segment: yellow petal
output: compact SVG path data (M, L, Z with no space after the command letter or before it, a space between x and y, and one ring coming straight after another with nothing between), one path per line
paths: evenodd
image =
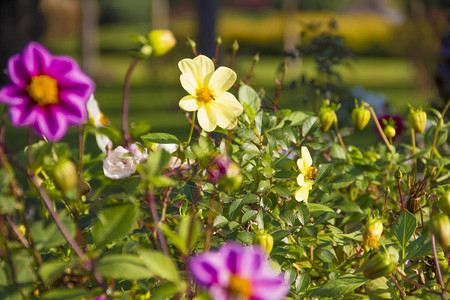
M236 80L237 76L235 72L229 68L225 67L219 67L213 74L210 80L209 84L211 88L217 96L218 95L224 93L232 87Z
M304 187L308 187L308 183L305 182L304 178L304 174L299 174L297 178L297 182L299 186Z
M308 167L312 165L312 159L308 150L305 146L302 146L301 151L301 153L304 165L304 168Z
M194 96L196 95L196 90L201 86L199 86L197 81L193 75L191 74L193 73L187 73L185 74L181 74L180 77L180 81L183 88L190 94Z
M178 65L180 69L183 74L192 74L196 81L198 86L202 87L207 86L211 77L214 72L214 64L211 59L203 55L199 55L193 59L184 59L180 61Z
M211 103L212 107L216 113L218 126L219 126L225 129L230 129L234 128L237 123L237 118L243 111L243 107L231 93L225 92L216 97L215 101Z
M295 197L298 202L303 201L307 202L307 201L309 194L309 189L306 187L300 187L295 193Z
M198 120L201 127L206 131L210 132L214 130L216 128L217 124L217 118L215 113L213 109L212 109L210 105L203 105L198 111Z
M196 97L195 97L191 95L187 95L180 100L179 104L180 108L186 111L198 111L201 106L199 101L197 101Z
M297 164L299 169L302 174L306 174L308 172L306 172L304 160L301 158L297 160Z

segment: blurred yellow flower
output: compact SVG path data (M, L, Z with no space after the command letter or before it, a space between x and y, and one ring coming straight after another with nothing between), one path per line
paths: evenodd
M204 130L209 132L214 130L218 126L225 129L231 129L235 127L237 123L237 118L243 111L243 107L231 93L227 92L232 86L236 80L237 76L235 72L229 68L225 67L220 67L216 70L211 59L203 55L199 55L193 59L184 59L179 62L178 66L182 73L180 77L181 85L189 94L181 99L179 103L180 108L186 111L198 111L198 120L200 125Z
M318 171L316 167L312 166L312 159L309 152L307 148L303 146L301 149L301 158L297 162L298 168L299 166L300 173L297 178L297 182L300 187L295 193L295 197L297 201L303 201L307 202L309 194L309 190L312 190L312 185L318 174Z

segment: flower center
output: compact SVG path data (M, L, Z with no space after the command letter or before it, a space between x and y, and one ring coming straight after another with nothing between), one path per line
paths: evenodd
M306 178L309 180L314 181L317 177L318 173L318 169L316 167L312 166L307 169Z
M59 103L58 94L57 81L49 76L44 75L32 76L31 81L26 89L30 97L38 103L38 105L43 106L50 104Z
M197 97L202 101L202 102L207 103L214 99L213 91L209 88L207 87L203 87L196 90Z
M233 299L246 299L250 298L252 290L251 282L248 280L239 276L235 275L231 275L228 288L228 291L231 296L234 296Z
M102 125L107 126L105 125L109 125L110 122L108 118L101 112L100 115L99 121Z

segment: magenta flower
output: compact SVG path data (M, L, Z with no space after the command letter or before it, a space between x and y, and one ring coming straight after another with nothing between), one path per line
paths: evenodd
M267 255L259 246L247 247L234 243L228 243L220 248L218 251L205 252L191 259L189 266L191 272L197 284L206 288L215 300L245 299L252 300L273 300L282 299L288 294L289 288L284 280L283 276L272 269L269 262L266 258Z
M43 46L36 42L30 42L24 49L22 53L14 55L9 59L7 67L9 77L12 83L8 84L0 90L0 101L10 106L9 111L11 123L17 127L33 127L37 134L51 141L59 141L65 134L69 125L83 124L88 118L86 103L94 90L94 83L87 75L83 73L74 59L66 56L53 56Z

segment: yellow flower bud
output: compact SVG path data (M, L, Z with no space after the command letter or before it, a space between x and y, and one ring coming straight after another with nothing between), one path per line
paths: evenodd
M156 57L164 55L168 52L175 46L176 42L176 40L173 34L170 30L152 30L148 35L148 39L151 47L153 48L152 55Z
M380 238L382 234L383 230L383 225L381 220L379 219L369 219L366 224L365 227L365 231L363 235L363 240L365 245L369 247L370 249L374 248L378 248L378 241Z

